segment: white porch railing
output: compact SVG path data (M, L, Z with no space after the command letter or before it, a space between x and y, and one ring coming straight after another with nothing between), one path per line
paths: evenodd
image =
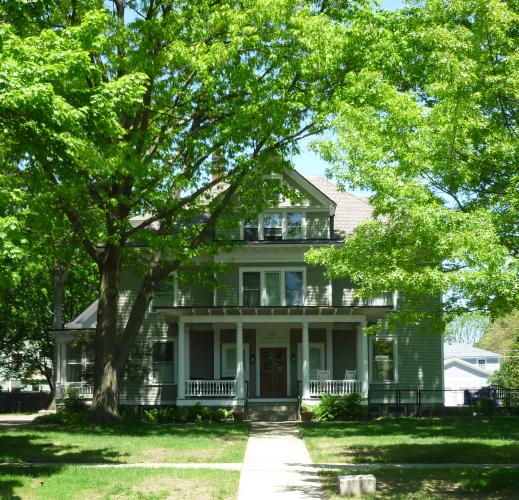
M84 398L92 398L94 390L93 389L93 385L89 384L84 384L80 382L68 382L61 385L62 389L64 393L68 388L73 388L77 391L78 395Z
M317 397L324 394L341 395L345 395L357 393L360 393L359 381L355 380L310 380L310 397Z
M190 380L186 382L186 397L236 397L236 380Z

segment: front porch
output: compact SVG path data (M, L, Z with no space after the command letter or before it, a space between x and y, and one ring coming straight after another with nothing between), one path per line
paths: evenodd
M243 406L246 401L301 401L314 405L322 394L343 395L357 393L367 399L368 385L368 339L361 331L366 322L365 315L342 314L341 308L328 308L328 314L310 315L303 307L292 311L272 311L251 312L237 316L225 314L214 315L210 310L201 311L188 308L171 308L160 311L176 331L177 349L177 405L190 405L200 402L205 405Z

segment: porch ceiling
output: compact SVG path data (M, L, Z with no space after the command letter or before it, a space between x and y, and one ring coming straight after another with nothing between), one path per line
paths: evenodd
M159 306L154 309L160 312L167 320L173 320L193 318L204 318L211 319L215 322L221 322L231 318L237 318L263 320L269 322L275 319L281 322L293 321L297 318L305 317L309 320L320 321L335 321L347 318L351 321L362 319L371 313L379 313L390 308L381 306L361 307L344 307L314 306L292 307L272 307L268 306L256 307L228 307L224 306L212 307L173 307Z

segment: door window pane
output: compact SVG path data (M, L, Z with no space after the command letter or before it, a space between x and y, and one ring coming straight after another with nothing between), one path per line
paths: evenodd
M281 275L280 272L266 272L265 275L266 301L265 305L270 306L277 306L281 305L280 282Z
M303 273L294 271L286 271L285 274L285 288L286 306L303 306Z
M302 239L302 213L287 213L287 239Z
M281 213L264 213L264 240L273 241L278 241L282 239L282 218Z
M373 341L373 375L374 381L394 381L394 345L393 340L387 339L375 338Z
M260 275L260 272L243 272L243 305L246 306L256 307L261 305Z
M258 221L255 219L246 219L244 223L244 240L247 241L256 241L259 239L258 236Z

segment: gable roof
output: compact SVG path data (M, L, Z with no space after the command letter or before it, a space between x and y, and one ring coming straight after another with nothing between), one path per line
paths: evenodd
M336 211L337 202L332 198L315 183L309 180L309 178L305 177L295 170L291 170L287 175L295 182L305 191L316 199L324 206L328 206L330 210L330 215L334 215Z
M493 373L482 368L477 365L470 363L459 358L451 358L444 361L444 369L455 365L461 368L466 371L471 371L479 375L482 375L488 377Z
M97 314L98 304L98 299L97 299L91 304L73 320L65 325L66 329L96 329Z
M334 228L336 235L344 234L347 235L351 234L356 226L372 218L373 207L369 203L367 198L355 195L345 191L341 191L337 186L321 176L307 176L306 179L316 188L337 204L334 221Z
M503 357L500 354L486 350L475 347L468 344L460 343L450 343L452 344L444 343L444 359L453 358L472 358L495 357L499 358Z

